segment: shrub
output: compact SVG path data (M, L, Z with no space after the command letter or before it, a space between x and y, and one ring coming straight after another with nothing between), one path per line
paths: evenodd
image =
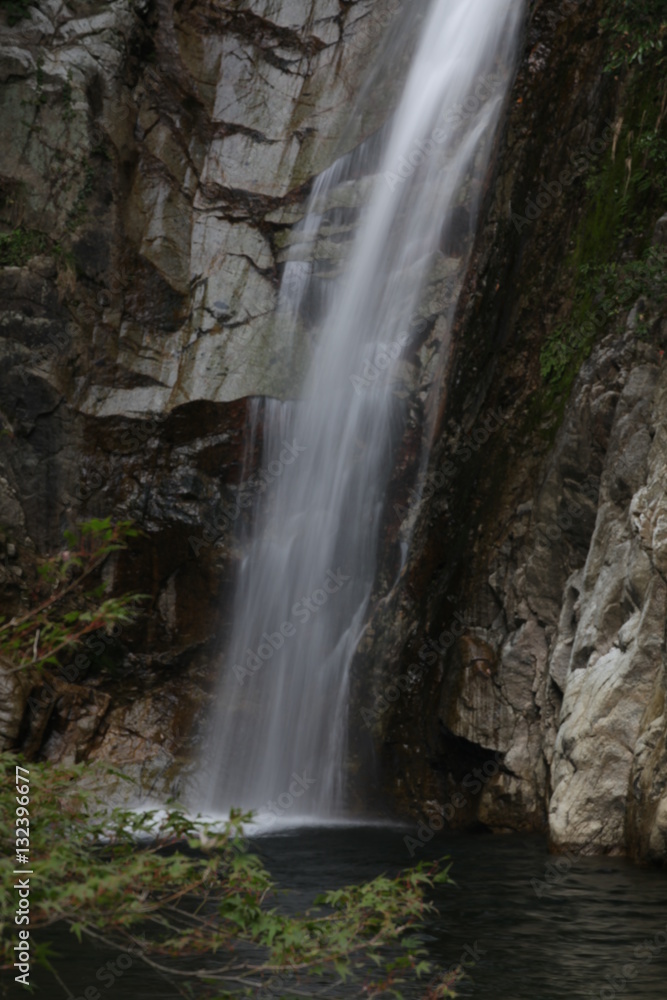
M419 929L435 909L425 896L436 884L448 882L448 868L424 863L392 879L384 875L366 883L324 893L304 915L286 915L277 906L277 888L256 856L249 852L242 836L242 824L251 817L235 813L223 827L216 828L169 805L164 813L99 808L106 768L98 770L96 787L84 765L66 767L20 762L7 753L0 756L3 778L0 813L3 818L0 903L3 916L0 963L6 970L13 967L18 931L13 918L17 903L14 869L30 871L30 948L33 960L54 972L45 938L46 928L62 921L79 942L95 942L142 961L188 992L196 985L201 994L225 998L254 995L264 988L279 997L316 977L333 987L346 983L346 994L353 984L368 997L399 996L401 984L434 973L426 958ZM453 996L446 986L430 984L430 997ZM17 803L23 819L16 826Z

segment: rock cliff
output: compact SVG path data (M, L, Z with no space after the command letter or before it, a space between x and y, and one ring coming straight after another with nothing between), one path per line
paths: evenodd
M537 4L533 12L484 227L479 233L443 396L441 431L435 445L409 562L402 583L378 610L362 654L377 666L374 677L359 679L364 721L373 734L386 784L402 809L416 800L436 830L444 819L457 826L480 823L492 828L546 830L555 849L624 852L655 860L665 858L665 583L660 563L663 448L661 421L665 324L664 184L633 191L633 171L646 167L640 134L661 134L664 87L647 99L652 77L615 72L601 5ZM361 740L358 754L373 756Z
M343 130L374 49L400 17L399 3L368 0L210 0L91 3L38 0L21 19L2 14L0 65L5 142L0 153L0 413L3 423L0 504L3 603L12 614L29 598L36 556L59 545L63 528L85 516L114 514L135 518L145 535L112 566L113 585L151 593L151 608L143 621L35 710L40 683L3 674L2 742L57 759L106 758L140 776L145 791L180 790L210 695L237 555L234 528L244 516L244 469L257 467L260 439L248 455L248 400L295 394L308 343L306 324L293 333L272 320L284 267L314 266L297 225L313 179L335 157L374 135L392 106L392 87L378 88L377 111ZM443 256L423 310L427 333L410 363L411 430L399 453L388 504L377 596L355 670L356 741L351 753L351 774L377 774L396 811L503 829L548 829L554 848L621 852L658 861L667 858L667 716L665 712L665 451L667 307L664 280L666 164L650 160L646 135L664 143L665 88L659 68L606 69L615 52L601 1L539 0L528 5L519 71L484 194L483 211L449 347L437 352L457 257ZM353 224L364 178L331 204L330 238L317 265L332 269ZM428 387L436 429L429 471L415 484L412 471ZM410 558L396 580L401 544L411 538ZM370 788L358 777L355 792L367 800Z
M0 62L4 143L0 156L3 238L0 277L0 373L3 437L0 519L4 534L3 598L12 612L30 596L35 557L59 545L63 528L92 515L131 517L144 529L144 540L114 568L115 584L152 594L152 608L143 625L117 651L123 663L111 681L94 656L76 685L62 682L43 719L25 708L31 690L14 681L5 741L14 744L20 727L26 745L57 759L91 754L157 775L191 737L194 720L211 683L211 651L224 624L219 615L235 558L234 534L239 518L248 398L295 393L299 375L272 320L292 226L301 216L311 180L341 149L341 134L373 49L396 14L398 4L328 0L291 3L64 3L41 2L2 8ZM347 142L357 142L377 128L387 110L379 99L377 118L358 121Z

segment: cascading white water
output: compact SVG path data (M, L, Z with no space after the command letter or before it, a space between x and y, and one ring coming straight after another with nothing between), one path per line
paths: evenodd
M315 183L305 220L294 235L294 254L302 255L285 266L279 321L297 324L310 309L312 354L300 402L253 402L254 419L263 421L263 467L275 478L268 497L257 510L236 582L233 625L206 752L207 811L225 811L234 806L277 814L289 808L289 816L333 818L345 812L345 763L350 662L364 627L376 571L379 526L395 448L405 426L404 406L396 382L418 320L420 296L454 224L474 228L479 189L512 71L524 0L433 0L403 9L404 26L419 29L414 53L397 109L381 132L336 162ZM363 193L354 233L338 277L323 273L317 242L345 239L344 223ZM375 88L394 72L395 49L388 45L362 100L377 99ZM465 267L465 254L458 250L459 275Z

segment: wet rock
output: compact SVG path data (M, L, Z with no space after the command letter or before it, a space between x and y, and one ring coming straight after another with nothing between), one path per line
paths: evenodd
M13 750L18 746L21 724L24 717L28 696L28 688L24 677L16 671L13 663L0 656L0 751Z
M484 787L472 809L458 811L451 822L462 825L480 821L493 828L550 830L554 849L621 852L665 860L664 601L664 492L662 339L666 303L642 296L627 315L598 324L597 344L563 403L563 416L538 417L544 385L540 370L545 330L553 330L566 309L567 261L585 202L583 174L526 227L513 224L535 192L602 129L601 121L621 121L623 95L601 86L599 68L605 42L596 28L604 8L545 2L534 8L487 217L479 234L453 337L453 360L428 474L442 479L410 521L411 551L398 586L392 586L391 561L386 557L387 602L374 623L375 643L363 653L368 664L398 661L394 676L414 676L414 685L376 726L386 790L406 813L415 803L452 797L482 754L502 750L504 766ZM497 668L489 675L463 666L461 642L447 639L458 622L466 622L467 634L497 651ZM499 408L505 416L478 455L471 454L471 436ZM551 126L534 147L536 122L551 116ZM583 42L573 60L564 50L575 34ZM558 97L570 72L569 103ZM654 237L660 246L665 222L660 219ZM397 534L387 531L387 549Z
M275 323L281 233L302 217L311 180L332 158L369 54L397 9L392 0L362 0L347 6L328 0L281 4L143 3L115 0L100 7L44 0L13 27L0 26L0 108L6 139L0 151L0 227L15 236L15 259L0 271L0 393L2 400L0 520L23 556L19 567L8 548L0 561L0 585L10 608L22 604L30 579L23 550L47 554L60 544L63 529L92 516L132 517L147 533L131 552L119 555L108 573L117 588L150 592L152 607L133 641L163 660L141 669L139 689L124 704L92 692L98 666L28 724L24 749L66 761L97 753L145 769L163 741L173 752L175 719L205 698L215 637L228 627L225 597L237 558L236 533L247 513L236 505L239 488L259 459L256 451L244 473L244 435L248 418L247 397L295 395L307 342ZM194 672L191 687L177 698L178 682L171 674L169 698L146 692L170 665L178 673ZM347 141L353 146L375 131L389 112L390 95ZM7 739L14 739L24 708L7 690ZM135 727L152 735L144 744L134 738Z

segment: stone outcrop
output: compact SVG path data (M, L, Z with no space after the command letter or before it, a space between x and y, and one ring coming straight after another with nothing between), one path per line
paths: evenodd
M82 666L77 681L58 680L54 697L40 700L40 679L21 680L0 663L0 742L57 760L102 759L123 766L149 795L181 792L211 690L226 622L248 476L260 461L261 417L253 450L248 448L249 399L294 396L318 314L314 300L293 326L275 320L280 278L335 274L369 179L359 175L319 207L327 220L317 248L299 226L313 177L336 156L356 149L383 124L396 93L385 86L372 112L342 131L375 48L398 11L393 0L112 1L39 0L27 18L0 28L1 115L7 137L0 152L0 270L0 582L5 614L26 606L40 556L58 547L64 527L92 515L133 517L145 534L108 568L115 587L150 593L149 614ZM538 0L529 4L522 55L491 177L485 178L482 220L467 272L461 246L442 247L421 310L424 334L401 374L410 417L390 491L376 596L354 673L352 775L359 808L369 803L368 772L399 814L441 812L454 824L548 831L555 849L624 852L657 861L667 858L667 721L664 656L667 576L665 305L659 294L600 326L590 356L557 407L541 407L540 355L576 297L568 262L590 203L587 189L604 156L623 162L621 131L629 100L619 79L601 72L608 55L599 27L604 1ZM426 408L434 430L431 465L422 481L414 479ZM448 307L461 280L465 286L453 328ZM410 45L399 38L394 89Z
M577 295L568 258L575 244L589 241L587 188L605 164L621 158L623 121L631 99L611 76L601 74L605 42L598 29L602 6L535 4L484 228L479 233L456 331L450 375L442 391L442 418L413 531L411 555L397 586L391 587L393 564L388 558L380 587L389 592L378 603L358 661L357 694L370 740L358 739L354 751L369 764L375 759L399 814L415 810L462 827L477 822L496 830L547 830L555 850L632 852L636 857L665 860L665 582L660 562L664 442L662 431L665 318L664 284L657 278L616 319L592 303L595 348L557 408L546 402L540 361ZM567 49L574 33L582 42L575 58ZM654 235L658 245L665 239L662 219ZM649 113L660 122L658 102ZM534 146L535 131L547 144ZM571 99L558 100L565 87Z
M498 667L488 676L462 663L455 687L445 685L439 716L450 735L503 754L504 770L485 786L479 801L478 819L492 827L547 826L555 848L593 851L621 851L626 843L626 825L631 807L638 828L643 827L648 795L641 793L649 753L655 750L665 726L661 697L665 683L664 637L667 593L660 552L666 440L662 429L667 375L658 350L629 334L603 342L583 369L534 502L517 506L489 568L489 602L498 606L496 620L486 627L472 625L471 634L497 652ZM658 807L650 830L636 831L656 843L664 834Z

